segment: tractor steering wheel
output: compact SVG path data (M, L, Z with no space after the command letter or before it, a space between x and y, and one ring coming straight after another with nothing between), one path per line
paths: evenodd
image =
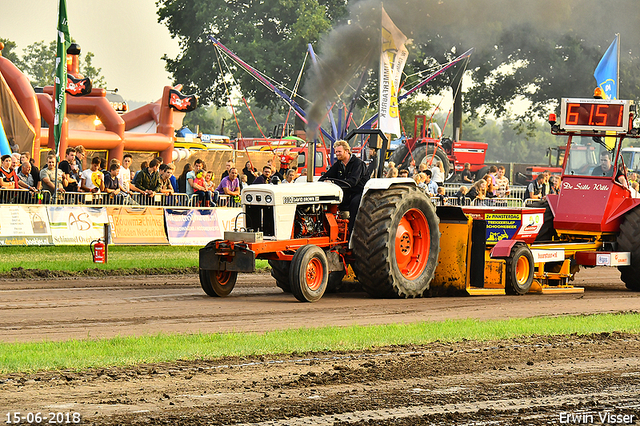
M347 189L351 187L351 185L345 180L335 178L328 179L328 181L329 181L340 187L342 190Z

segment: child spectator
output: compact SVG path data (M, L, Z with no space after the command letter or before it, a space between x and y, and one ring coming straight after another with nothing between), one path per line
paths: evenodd
M468 189L466 186L462 185L459 189L454 195L457 205L465 205L464 200L466 195L468 191Z
M398 177L398 169L394 167L390 167L387 173L386 177L389 178L394 178Z
M200 204L206 207L211 206L214 204L211 192L206 190L204 183L204 177L205 173L203 160L199 159L196 159L193 170L187 173L187 194L192 195L192 194L196 195Z
M446 197L445 192L445 190L443 186L439 186L437 189L437 192L436 197L438 198L439 204L440 205L446 205L448 201L448 197Z
M213 181L214 175L213 171L206 171L206 173L204 177L204 185L203 185L207 191L214 191L215 189L214 187L215 185Z

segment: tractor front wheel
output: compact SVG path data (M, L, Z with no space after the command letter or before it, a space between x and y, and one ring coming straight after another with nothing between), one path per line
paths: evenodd
M212 297L224 297L229 295L235 286L237 279L237 272L233 271L223 271L207 270L199 269L199 276L202 289L204 290L206 294Z
M505 288L506 294L517 295L522 295L527 293L532 285L534 272L534 261L532 253L528 246L524 245L516 245L512 250L509 258L506 259L506 267Z
M623 221L620 227L620 231L617 239L618 247L618 251L629 252L631 264L627 266L618 266L621 273L621 279L629 290L636 291L640 291L640 206L636 208L626 213Z
M290 280L291 291L298 300L304 302L314 302L320 300L324 293L327 287L329 271L327 257L324 251L320 248L314 245L304 245L297 250L291 262L290 276Z
M354 260L352 264L358 280L369 295L376 298L393 297L419 297L428 290L438 262L440 234L439 229L439 221L434 206L424 192L415 186L402 184L393 186L383 191L370 191L364 194L356 219L352 240Z

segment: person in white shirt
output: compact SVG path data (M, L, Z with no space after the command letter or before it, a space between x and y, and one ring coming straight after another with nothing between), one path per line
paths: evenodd
M122 192L122 193L131 194L131 173L130 166L132 163L132 158L131 154L125 154L119 171L118 178L119 186Z

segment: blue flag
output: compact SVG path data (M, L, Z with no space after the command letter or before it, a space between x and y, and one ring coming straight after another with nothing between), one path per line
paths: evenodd
M619 35L616 35L614 40L605 53L598 65L594 73L597 84L604 92L606 99L617 99L618 87L618 66L619 62L618 53L618 43Z

